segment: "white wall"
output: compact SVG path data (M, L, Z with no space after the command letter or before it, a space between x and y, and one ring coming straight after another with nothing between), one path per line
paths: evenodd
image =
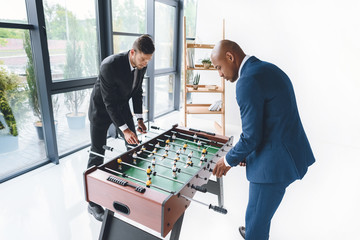
M293 0L276 0L272 1L264 0L198 0L197 38L200 42L209 43L214 43L221 39L221 22L224 17L226 22L226 38L236 41L248 55L254 55L262 60L274 63L286 72L293 82L300 112L304 126L309 138L355 147L360 147L360 62L358 58L360 54L360 2L355 0L336 1L316 0L297 1ZM226 83L226 123L231 124L239 124L240 120L238 107L235 100L234 84Z
M272 222L271 239L357 239L360 210L360 184L360 60L360 1L352 0L304 0L300 1L290 0L199 0L198 11L197 34L202 42L217 42L221 37L221 22L224 17L226 21L226 38L236 41L246 53L276 64L288 74L293 83L301 117L317 161L309 170L304 179L295 183L290 186L284 199ZM226 124L239 124L240 120L238 107L235 100L234 84L226 83ZM246 202L233 194L225 191L225 199L236 199L242 210L246 208ZM239 186L238 181L244 180L244 174L240 174L232 180L232 187L240 187L242 194L247 194L247 189ZM235 225L244 224L244 216L239 209L237 213L239 219Z

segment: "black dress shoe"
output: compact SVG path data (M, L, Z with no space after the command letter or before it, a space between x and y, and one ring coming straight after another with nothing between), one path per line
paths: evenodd
M99 221L103 221L104 215L104 210L100 205L90 202L88 206L88 212L95 217L95 219Z
M239 229L239 231L242 237L245 239L245 227L244 226L240 226Z

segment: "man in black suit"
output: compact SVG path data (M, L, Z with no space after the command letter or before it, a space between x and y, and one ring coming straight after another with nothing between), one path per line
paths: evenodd
M151 59L155 49L154 44L149 35L143 35L136 39L131 50L121 53L109 56L103 60L100 66L100 71L92 92L90 100L89 113L91 140L91 151L104 155L103 145L106 145L107 133L109 126L113 123L118 133L125 139L125 146L134 145L139 143L135 130L135 126L129 104L130 97L132 100L134 113L137 118L138 127L137 130L142 133L146 133L146 127L144 124L142 116L142 84L148 63ZM93 215L97 220L102 221L104 214L104 210L100 205L90 202L88 208L89 213ZM103 164L103 158L90 153L88 164L88 168L95 165L97 166Z

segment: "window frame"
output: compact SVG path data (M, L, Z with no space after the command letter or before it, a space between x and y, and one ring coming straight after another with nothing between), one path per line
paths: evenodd
M25 0L28 23L18 23L0 22L0 28L11 28L29 30L30 34L31 43L40 103L40 108L42 113L44 134L44 140L46 152L46 158L42 163L17 172L12 175L0 180L0 183L8 180L45 165L49 163L59 164L59 159L89 146L90 144L79 146L68 152L63 153L59 156L54 121L54 116L52 104L52 95L73 91L92 88L97 78L96 76L90 77L52 81L49 50L47 41L44 8L43 2L36 0ZM168 112L179 110L180 102L181 61L182 35L182 26L183 6L184 0L146 0L146 33L154 38L155 30L155 2L161 3L175 7L174 36L174 44L173 67L155 70L154 62L155 55L148 65L147 74L147 105L149 106L148 121L152 121L157 117L163 116L169 112L163 113L158 116L154 116L154 107L155 89L154 79L159 76L175 74L174 87L174 108ZM108 56L113 54L113 35L132 36L140 36L140 33L112 32L112 17L111 0L95 0L95 12L99 63Z

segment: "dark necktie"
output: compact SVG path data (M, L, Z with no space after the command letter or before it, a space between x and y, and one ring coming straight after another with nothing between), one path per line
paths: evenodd
M132 89L133 91L136 86L137 82L138 69L134 69L132 72L133 82Z

